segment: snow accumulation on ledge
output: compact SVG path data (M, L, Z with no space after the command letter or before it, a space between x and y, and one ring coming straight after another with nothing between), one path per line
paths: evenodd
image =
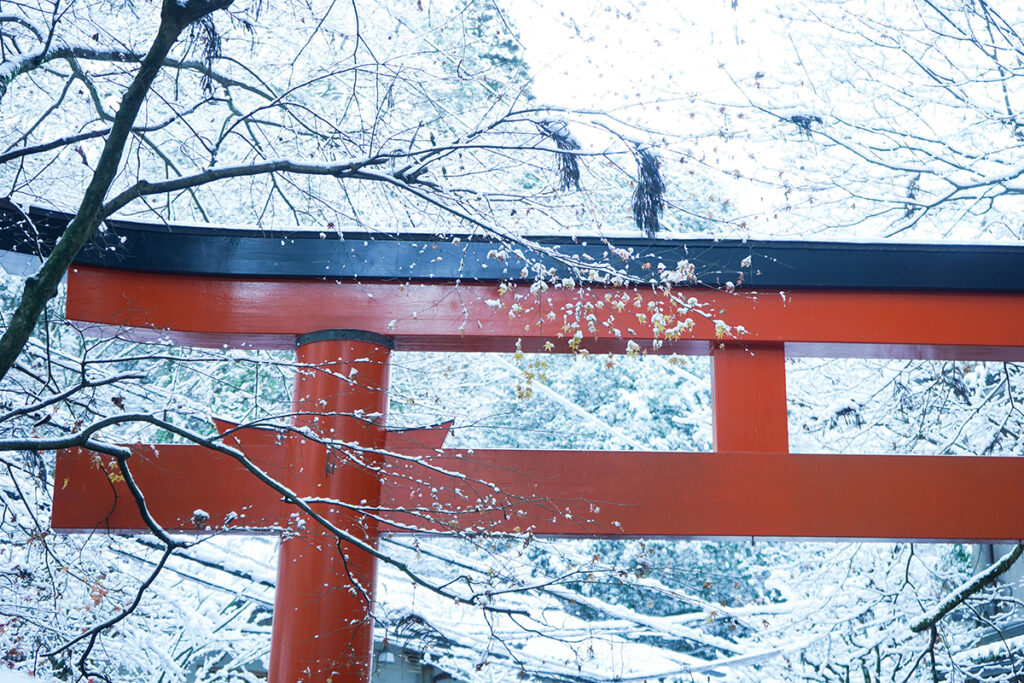
M178 225L112 220L80 251L75 264L128 270L172 274L361 280L402 280L499 282L565 279L606 282L617 278L633 284L662 284L681 262L693 266L695 287L719 287L738 282L744 288L792 288L927 291L1024 291L1024 246L762 240L667 239L412 233L382 233L302 230L284 231ZM50 249L70 219L69 214L38 208L23 209L6 200L0 200L0 246L8 270L19 270L11 253L31 257L35 262ZM25 262L20 269L29 272L32 264Z

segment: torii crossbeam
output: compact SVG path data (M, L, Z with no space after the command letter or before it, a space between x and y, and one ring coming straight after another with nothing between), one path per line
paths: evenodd
M225 444L245 453L249 466L227 453L196 445L134 445L131 469L153 518L168 531L197 532L196 509L209 515L197 525L243 531L292 529L281 548L272 637L270 681L368 681L370 669L372 599L376 562L371 552L381 533L481 531L569 536L751 537L1019 541L1024 538L1024 457L795 454L788 447L785 360L786 356L1024 360L1024 248L834 243L540 239L543 252L526 255L514 245L465 236L288 233L160 226L111 220L108 231L83 251L68 277L67 317L93 332L205 346L296 349L298 367L293 401L294 433L219 425ZM460 351L589 351L624 352L630 341L649 353L706 354L712 358L714 453L443 449L447 426L397 432L386 429L388 362L391 350ZM109 460L73 449L58 453L52 525L55 530L133 532L147 528ZM2 204L0 214L6 250L32 254L67 223L66 215ZM305 515L252 473L256 469L283 483L354 541L340 546L302 520ZM685 258L699 278L666 292L664 271ZM602 280L611 261L635 282L626 286ZM40 234L40 242L13 240L14 235ZM582 279L565 261L589 267Z

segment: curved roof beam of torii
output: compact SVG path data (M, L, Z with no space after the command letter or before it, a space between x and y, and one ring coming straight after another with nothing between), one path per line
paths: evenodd
M787 356L916 358L1021 361L1024 351L1024 247L997 245L621 239L540 237L541 253L523 254L522 248L471 235L385 234L209 228L109 220L107 229L81 251L69 275L68 318L85 325L91 334L122 335L138 340L167 339L186 345L292 349L297 336L326 328L362 329L392 338L396 350L440 351L554 351L625 352L630 342L651 353L706 354L721 346L783 345ZM69 215L41 209L23 211L8 201L0 201L0 251L44 254L69 220ZM683 258L693 265L697 281L675 285L670 295L655 284ZM623 269L632 280L628 287L616 287L587 271L604 263ZM585 264L575 272L566 262ZM537 267L546 272L538 286Z
M111 219L78 255L76 265L165 274L303 279L462 282L533 281L541 263L550 278L578 276L549 253L523 253L525 248L478 235L297 230L272 230L187 226ZM532 236L528 239L584 267L609 263L637 282L659 282L658 264L673 269L682 258L693 264L700 285L717 288L731 281L748 289L843 289L895 291L1024 292L1024 246L756 240L670 239ZM34 207L24 211L6 199L0 200L0 250L35 256L46 253L72 215Z

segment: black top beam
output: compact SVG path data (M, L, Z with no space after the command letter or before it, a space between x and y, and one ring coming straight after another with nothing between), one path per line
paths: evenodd
M433 234L293 231L218 228L107 220L105 231L97 233L75 259L76 264L149 272L192 275L361 280L501 281L534 279L540 263L551 277L579 276L557 256L528 251L524 247L481 236ZM1024 246L685 239L530 237L532 241L568 259L586 264L609 264L642 281L658 280L659 265L673 269L682 258L693 264L700 284L716 287L731 281L744 287L929 291L989 291L1024 292ZM0 249L28 255L46 255L70 219L69 214L38 208L23 210L6 200L0 200ZM625 261L611 249L632 254Z

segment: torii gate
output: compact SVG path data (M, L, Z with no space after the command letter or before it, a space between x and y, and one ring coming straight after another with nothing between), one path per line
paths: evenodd
M340 501L345 505L310 504L364 547L336 545L312 525L286 538L280 553L271 650L270 681L368 681L370 672L375 558L369 553L380 534L469 530L566 536L740 537L1013 541L1024 540L1024 458L789 453L784 360L788 356L1024 360L1024 251L1021 247L781 242L540 239L546 252L525 257L512 246L466 236L289 233L181 227L110 221L108 231L83 250L68 276L67 316L91 331L202 346L295 349L300 368L293 397L294 425L335 444L344 460L314 438L219 423L227 442L301 496ZM714 453L442 449L447 426L408 431L386 430L388 363L391 350L461 351L570 351L625 352L628 339L650 353L704 354L712 356ZM168 531L196 532L195 510L205 510L213 527L242 531L303 528L295 507L225 454L198 445L136 445L131 469L153 518ZM146 528L126 488L93 465L93 456L73 449L58 453L52 523L54 530L135 532ZM575 282L556 253L582 263L614 263L633 278L656 282L663 267L687 258L702 281L667 293L659 286ZM0 205L4 249L32 253L39 245L10 237L28 221L13 204ZM68 215L34 209L27 213L43 243L66 224Z

